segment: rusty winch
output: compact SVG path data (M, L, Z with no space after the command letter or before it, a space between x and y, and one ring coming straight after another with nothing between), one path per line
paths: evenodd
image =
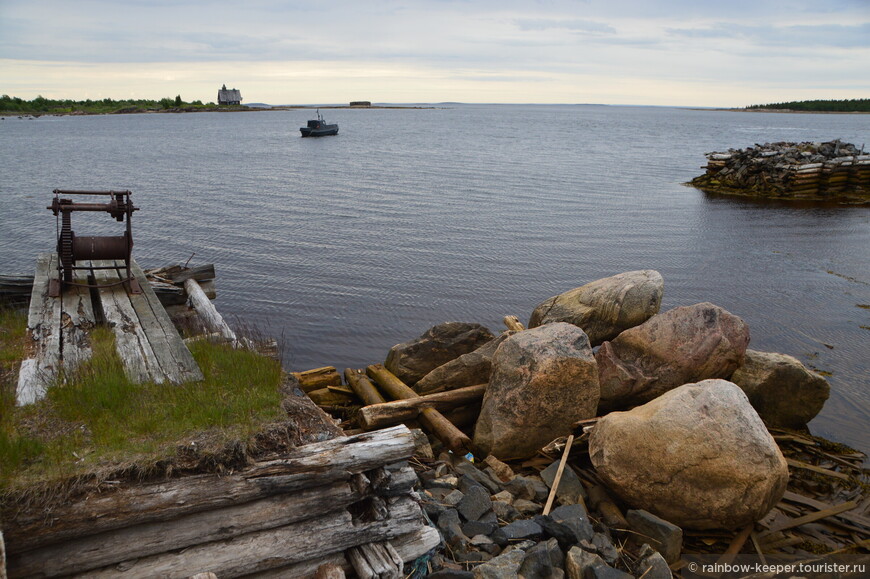
M58 278L50 280L49 295L56 297L60 295L63 287L71 285L80 285L90 287L104 287L128 282L131 293L141 293L141 289L136 279L131 273L131 255L133 243L131 228L132 213L139 209L132 204L130 191L92 191L55 189L52 204L48 207L58 219L58 238L57 242L58 264ZM107 212L118 222L126 222L126 229L123 235L115 236L78 236L72 231L71 214L79 211L96 212ZM115 266L77 268L76 263L85 260L123 260L126 267L126 278L114 283L99 285L74 282L72 273L77 269L115 269ZM104 196L109 198L108 203L76 202L69 198L62 198L61 196Z

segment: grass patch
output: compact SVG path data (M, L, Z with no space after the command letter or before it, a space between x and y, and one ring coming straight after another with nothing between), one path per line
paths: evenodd
M279 362L247 350L235 350L227 345L201 341L189 346L205 377L203 381L180 385L147 383L135 384L126 378L109 328L95 328L92 334L93 358L74 373L60 378L39 403L16 408L14 397L18 367L24 351L26 317L4 314L0 319L3 376L0 415L0 495L27 491L28 487L51 485L80 478L136 476L187 469L202 470L204 464L220 466L222 453L244 460L253 437L269 425L286 419L280 408L282 371Z

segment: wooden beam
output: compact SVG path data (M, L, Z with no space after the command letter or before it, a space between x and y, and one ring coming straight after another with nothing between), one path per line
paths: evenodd
M355 370L347 367L344 372L346 381L361 400L367 405L380 404L386 402L386 400L369 379L362 370Z
M432 408L442 411L469 404L482 399L488 384L480 384L459 389L395 401L366 406L360 409L358 417L363 428L371 430L404 422L416 418L425 408Z
M235 333L226 323L211 301L206 295L198 283L195 279L187 279L184 283L184 287L188 295L189 301L193 309L197 311L207 330L211 333L219 333L226 340L236 344L238 340Z
M60 368L61 312L62 302L60 298L52 298L48 294L50 280L58 278L57 268L58 260L56 253L45 253L38 256L28 315L27 330L30 340L28 347L30 354L21 364L16 392L17 405L31 404L42 398L47 388L55 379Z
M199 475L147 484L142 484L96 494L81 502L55 505L52 509L17 513L13 516L4 516L4 528L8 553L16 553L80 537L146 523L169 520L185 515L245 503L265 497L348 480L355 474L410 458L415 448L412 432L405 425L306 445L290 450L284 459L256 463L251 468L231 476Z
M455 426L438 411L432 408L423 408L420 413L420 422L430 431L449 449L464 454L472 452L473 446L471 439ZM368 366L366 370L368 375L387 393L395 399L408 399L421 397L391 372L380 364Z
M342 552L354 546L368 542L388 540L422 526L420 506L410 498L402 497L389 507L389 517L381 521L355 524L349 512L342 510L313 520L303 521L277 528L251 533L231 539L196 545L180 551L173 551L122 563L128 574L139 577L187 577L203 570L211 571L220 577L232 577L251 574L316 558L335 552ZM118 577L117 565L87 572L87 578Z
M857 501L847 501L847 502L800 517L779 523L772 526L766 531L760 534L758 538L762 538L771 534L803 525L809 523L852 510L858 506Z

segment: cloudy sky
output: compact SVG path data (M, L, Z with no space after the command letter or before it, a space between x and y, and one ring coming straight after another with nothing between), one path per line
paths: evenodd
M303 2L284 0L0 0L0 93L23 98L158 98L180 96L185 100L214 101L221 84L240 89L246 103L321 104L363 100L378 102L480 102L593 103L724 107L815 98L870 98L870 0L534 0L310 0Z

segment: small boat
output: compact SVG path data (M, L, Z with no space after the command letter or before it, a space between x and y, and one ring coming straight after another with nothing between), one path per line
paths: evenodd
M339 129L337 124L326 124L318 109L317 112L317 120L309 120L306 127L300 127L302 137L315 137L331 135L336 135Z

